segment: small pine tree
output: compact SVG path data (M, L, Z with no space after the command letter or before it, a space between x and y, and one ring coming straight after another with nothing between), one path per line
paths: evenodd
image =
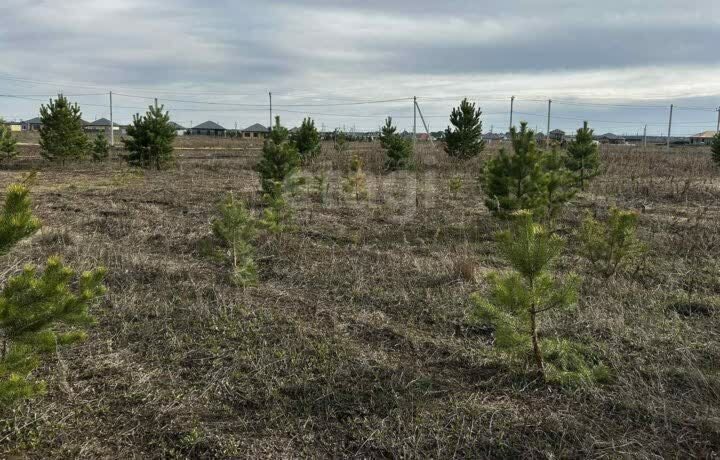
M33 234L40 228L40 221L32 215L28 188L20 184L13 184L7 187L7 194L0 218L0 255L7 253L17 242Z
M482 112L480 108L475 109L475 104L470 102L465 98L461 102L459 107L453 109L450 116L450 123L455 127L452 130L449 125L445 131L444 139L445 141L445 151L450 157L465 160L479 155L483 150L485 146L485 142L482 138L482 122L480 119Z
M453 199L457 199L458 194L462 188L463 182L462 178L459 176L455 176L449 180L448 185L451 195Z
M513 214L515 220L511 229L498 235L499 251L513 269L512 273L506 274L494 273L489 276L490 294L486 298L479 295L473 295L474 313L477 318L490 324L495 328L495 346L509 356L511 360L524 364L534 361L534 367L544 380L565 382L574 381L592 382L603 375L603 368L589 366L585 360L580 346L569 341L555 338L543 339L539 333L541 329L540 318L550 310L571 310L576 303L579 280L574 274L564 279L553 275L551 269L554 261L559 255L563 246L562 239L546 231L532 219L532 214L527 211L520 211Z
M262 190L264 195L277 196L278 193L282 193L284 183L288 180L296 173L300 163L300 157L297 148L287 140L289 131L280 125L280 116L276 117L276 124L269 137L264 144L262 157L256 167L256 169L260 176Z
M126 158L129 164L146 168L154 167L159 170L174 162L173 142L177 134L170 122L169 112L163 112L164 106L157 107L149 106L148 111L142 116L135 114L133 118L133 123L127 127L127 133L131 138L122 140L129 153Z
M510 131L512 141L513 153L508 153L504 148L500 150L497 156L487 161L482 176L482 188L487 196L485 203L489 210L499 217L506 218L513 212L522 209L531 210L536 217L541 217L547 214L547 186L548 178L546 174L542 151L536 148L534 131L527 129L527 123L522 121L519 133L514 126Z
M333 148L339 155L344 156L348 152L349 148L349 143L346 134L342 131L340 131L335 133L334 137L334 141Z
M92 149L92 155L94 161L103 161L107 159L109 155L110 147L105 135L99 132L93 142Z
M598 267L601 273L607 277L614 275L618 270L646 252L647 248L637 237L637 231L638 213L622 210L612 207L606 222L600 222L588 214L583 221L578 235L581 242L580 253Z
M585 182L599 174L600 161L598 148L593 141L593 130L588 128L588 122L585 121L582 128L577 130L576 137L568 146L567 150L568 152L566 164L568 169L574 173L581 190L585 190Z
M0 162L4 160L8 160L13 158L17 155L16 142L17 142L11 131L5 124L4 120L0 117Z
M315 158L321 151L320 137L314 122L311 118L305 118L299 128L291 137L292 142L295 144L302 162L308 162Z
M565 166L567 159L564 153L553 147L551 151L543 154L543 169L546 175L545 179L547 211L547 215L551 220L556 218L563 206L575 196L577 192L575 177Z
M382 128L380 138L381 145L386 152L387 158L385 164L385 168L391 171L401 169L408 167L412 156L412 144L397 133L397 128L392 123L392 118L388 117L385 124Z
M712 158L716 165L720 166L720 132L718 132L713 138L711 142L711 146Z
M265 206L262 217L259 222L261 227L271 234L278 235L284 233L292 226L293 214L293 210L284 197L282 190L282 184L275 183L278 191L264 195Z
M344 180L343 189L346 193L353 194L355 197L356 201L365 200L368 196L366 175L363 170L363 163L361 158L357 155L353 155L350 165L350 169L345 176Z
M254 252L253 243L256 233L256 222L242 201L235 200L233 194L229 194L219 207L218 212L219 216L212 221L212 228L214 236L224 244L226 250L223 255L231 262L233 269L233 281L243 287L257 284L257 267L253 258Z
M67 160L84 158L87 152L88 141L83 129L82 112L77 104L72 104L61 94L54 100L50 100L48 105L41 105L40 112L41 125L40 136L41 155L46 159L52 161L59 161L64 165Z
M44 384L31 379L29 375L39 364L40 355L54 352L58 345L69 344L84 338L84 332L72 328L89 323L88 306L105 291L102 283L105 273L104 268L83 273L77 282L77 288L73 289L75 273L63 265L59 258L53 256L48 262L45 271L40 275L34 267L26 266L21 274L10 278L0 293L0 406L8 406L18 400L31 397L43 390ZM34 233L40 226L39 221L31 213L28 189L22 185L15 184L8 187L6 200L0 219L0 253L5 253L20 240ZM56 331L55 324L64 324L62 332Z

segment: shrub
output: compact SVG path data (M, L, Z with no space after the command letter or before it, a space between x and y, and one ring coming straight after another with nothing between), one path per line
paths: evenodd
M58 257L51 257L44 272L39 275L35 267L26 266L20 275L9 278L0 294L0 406L8 406L18 400L31 397L43 391L44 383L31 380L30 373L39 365L40 355L54 352L58 345L66 345L85 338L84 332L73 328L92 322L88 312L89 305L105 291L102 283L105 273L104 268L83 273L75 284L75 273L63 265ZM31 215L28 189L21 185L11 185L7 191L7 195L0 222L0 252L5 253L20 240L34 233L41 224ZM63 324L62 332L56 330L56 324Z
M342 131L336 131L334 135L334 141L333 148L339 155L343 156L349 149L349 145L346 134Z
M0 161L7 160L13 158L17 155L16 144L16 140L12 134L11 130L6 126L4 120L0 117Z
M99 132L93 142L92 149L92 155L94 161L103 161L107 159L109 155L110 147L105 135Z
M366 184L366 176L363 170L363 164L362 160L358 155L354 155L351 161L349 170L344 178L343 190L347 193L355 195L356 201L367 199L368 195Z
M293 134L291 139L298 151L302 162L306 162L310 161L318 155L321 149L320 138L314 122L311 118L305 118L297 131Z
M233 194L229 194L218 208L218 215L212 222L213 235L222 242L225 250L222 255L231 263L233 271L232 279L237 284L244 287L257 284L257 268L253 257L254 253L253 243L256 233L256 222L242 201L235 200Z
M463 99L458 107L453 109L450 116L450 123L455 127L452 130L448 125L444 135L446 153L451 157L461 159L468 159L476 156L481 153L485 146L485 142L482 138L482 122L480 119L482 112L480 108L475 109L475 103L470 103L467 99Z
M126 158L129 164L147 168L154 167L159 170L174 162L173 142L176 136L176 131L170 123L169 112L163 112L164 106L157 107L149 106L148 111L142 116L135 114L133 118L133 123L127 127L127 133L131 138L122 140L129 153Z
M41 105L40 112L41 125L40 132L40 153L46 159L52 161L60 161L63 166L68 159L81 159L85 157L88 146L88 141L83 129L82 114L77 104L71 104L61 93L55 100L50 100L48 105Z
M608 277L614 275L621 268L643 254L648 249L636 236L638 216L635 212L622 210L612 207L606 222L600 222L588 214L583 221L578 235L581 242L581 254L600 269L601 273Z
M385 162L385 168L392 171L408 167L412 156L412 144L407 140L396 133L397 128L392 125L392 118L388 117L385 124L382 128L380 137L381 147L385 150L387 158Z
M577 297L578 276L571 275L564 279L553 275L550 269L562 250L563 242L558 236L552 235L533 221L531 212L521 211L513 214L515 220L510 231L499 233L498 240L500 253L514 270L509 274L493 273L488 278L490 294L486 297L473 295L474 313L477 318L490 324L495 328L495 346L509 357L512 362L527 365L530 361L544 380L565 382L590 380L603 375L602 367L594 367L586 363L581 347L568 341L555 338L541 338L538 333L541 328L540 319L544 313L553 310L569 311L574 307Z
M288 142L288 131L280 125L280 116L276 117L276 124L273 128L269 137L264 143L262 156L256 168L260 176L261 186L263 194L274 196L283 191L282 185L296 173L300 163L300 157L297 149L292 143Z
M574 173L581 190L584 190L586 181L598 175L599 173L600 160L597 146L593 141L593 130L588 128L588 124L586 120L581 128L577 130L576 137L568 146L568 151L566 163L568 169Z
M720 132L718 132L713 138L711 143L711 147L712 157L716 165L720 166Z

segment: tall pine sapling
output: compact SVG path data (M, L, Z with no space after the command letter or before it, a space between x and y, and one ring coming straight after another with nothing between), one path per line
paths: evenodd
M568 146L567 151L567 159L566 164L568 169L574 173L581 190L584 190L586 182L599 174L600 161L598 149L597 145L593 142L593 130L588 128L588 122L585 121L582 128L577 130L576 137Z
M292 142L295 144L302 162L308 162L315 158L321 151L320 137L314 122L311 118L305 118L299 128L291 137Z
M41 126L40 131L40 153L46 159L52 161L59 161L64 165L67 160L84 158L87 152L88 140L83 130L82 112L77 104L72 104L61 94L54 100L50 100L48 105L41 105L40 112Z
M18 400L31 397L43 390L44 383L32 380L30 374L38 366L41 355L54 352L58 346L72 343L84 338L84 331L76 328L92 322L88 312L89 305L105 291L102 282L106 272L102 269L84 272L75 283L75 273L63 265L58 257L51 257L43 273L39 274L34 266L26 266L21 274L8 279L0 294L0 406L8 406ZM40 225L37 219L32 216L27 188L18 184L8 187L6 201L0 219L0 253L5 253L20 240L34 233ZM63 324L62 331L57 331L56 324Z
M0 162L4 160L8 160L13 158L17 155L16 142L17 142L10 129L5 123L1 117L0 120Z
M288 142L288 131L280 123L279 115L269 137L263 145L262 156L256 167L260 177L262 191L264 195L268 195L274 197L282 193L286 181L290 180L297 171L300 163L300 157L297 149L292 143Z
M397 133L397 128L392 123L392 118L388 117L385 124L382 128L380 136L381 145L385 151L387 158L385 162L385 168L391 171L405 168L409 166L412 155L412 144Z
M244 287L256 284L257 280L257 267L253 258L254 252L253 241L256 234L256 225L255 220L242 202L235 199L233 194L229 194L218 208L218 216L212 222L213 235L224 244L224 257L229 260L233 268L233 281L240 286Z
M720 166L720 131L712 138L711 144L711 148L712 158L716 165Z
M489 295L485 297L478 295L473 296L475 318L494 326L495 347L506 354L511 361L524 365L534 362L534 368L543 379L550 381L590 383L603 375L603 368L590 366L584 361L584 348L567 340L541 337L541 318L549 311L569 311L576 305L579 280L574 274L564 278L553 275L551 270L564 245L562 239L549 233L541 226L533 221L531 212L520 211L513 214L514 221L511 230L498 234L499 251L514 271L508 273L494 273L489 276Z
M92 155L94 161L103 161L107 159L109 155L110 146L105 135L98 133L92 144Z
M145 115L134 114L133 123L127 127L127 134L132 137L122 140L128 152L126 159L129 164L146 168L153 167L158 170L171 164L174 160L173 142L177 134L170 121L169 112L163 112L164 106L155 107L150 105Z
M445 151L450 157L464 160L477 156L482 152L485 146L485 142L482 138L482 122L480 118L482 112L480 108L475 109L475 104L470 102L465 98L461 102L459 107L453 109L450 116L450 123L455 127L452 130L449 125L445 131L444 139L445 141Z
M543 152L536 148L534 131L527 129L527 123L522 121L519 133L514 126L510 130L513 152L509 153L502 147L497 156L488 160L483 171L481 185L487 197L485 203L489 210L498 217L507 218L512 212L523 209L531 210L536 217L544 217L547 213L548 194L547 187L548 177L546 173Z

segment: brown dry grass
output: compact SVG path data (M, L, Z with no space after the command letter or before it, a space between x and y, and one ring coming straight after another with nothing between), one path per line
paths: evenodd
M564 390L510 374L491 352L491 331L469 319L469 294L483 288L482 274L503 265L496 254L493 233L501 226L484 209L476 179L480 162L457 164L423 145L418 171L381 174L382 156L374 144L353 144L366 160L370 201L359 203L343 195L340 179L348 158L338 158L329 148L304 174L329 170L330 195L323 205L306 193L293 198L299 230L276 239L262 238L257 249L262 284L244 291L226 282L226 268L203 256L201 241L208 235L214 205L231 189L259 210L253 155L243 152L185 152L176 169L160 172L131 171L117 161L102 165L80 164L61 169L41 162L30 152L0 172L0 186L37 167L40 171L33 193L36 212L46 226L39 235L4 257L5 277L25 263L42 263L49 253L61 253L68 263L80 269L102 264L109 269L107 297L92 311L98 320L85 344L66 348L45 362L38 375L48 381L48 394L19 406L0 420L0 455L35 458L238 457L707 457L720 449L720 341L718 323L720 241L717 230L719 183L717 173L703 151L671 153L612 150L602 153L606 171L567 209L560 226L569 243L560 268L584 274L581 306L571 318L550 317L542 332L561 332L595 345L614 374L612 383L592 389ZM600 279L575 255L572 231L586 210L602 214L610 203L643 211L640 234L652 249L647 258L616 278ZM464 178L458 199L452 199L446 183L455 175Z

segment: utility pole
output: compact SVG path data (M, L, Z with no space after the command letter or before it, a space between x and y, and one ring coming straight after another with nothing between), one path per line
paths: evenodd
M647 125L644 126L643 137L643 147L646 148L647 146Z
M109 93L109 99L110 107L109 105L110 115L110 143L111 147L114 147L114 132L113 113L112 92L111 90Z
M271 133L272 130L273 121L272 118L272 94L273 93L269 92L269 128L268 128Z
M720 108L719 106L717 110L718 112L718 118L717 122L716 133L720 133Z
M511 96L510 111L510 119L509 130L512 128L513 124L513 114L514 102L515 96Z
M154 105L157 110L158 107L158 99L156 98L154 98Z
M549 138L550 130L551 109L551 99L549 99L548 102L548 109L547 122L546 143L546 148L548 148L550 143L550 136Z
M670 142L671 130L672 122L673 108L673 104L671 104L670 109L669 121L667 137L667 143L666 145L668 152L670 148Z
M431 144L434 148L436 148L431 134L430 133L429 126L426 122L419 106L416 102L415 106L420 117Z
M417 99L414 95L413 100L413 153L415 150L416 143L417 137L416 132L417 110Z

